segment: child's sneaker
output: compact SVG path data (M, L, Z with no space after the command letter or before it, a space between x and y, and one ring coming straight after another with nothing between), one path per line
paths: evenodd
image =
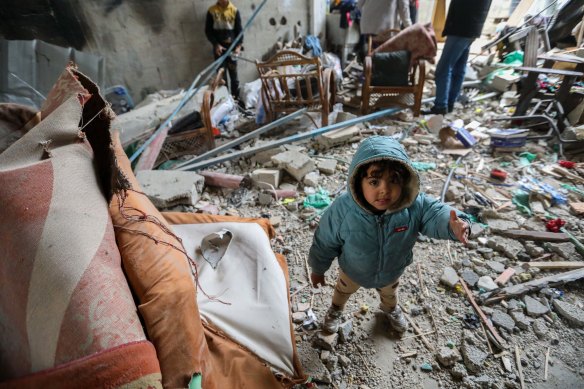
M394 310L390 312L386 312L385 314L388 319L391 326L396 332L402 333L406 331L408 327L408 324L404 316L400 307L396 306Z
M325 332L332 334L336 333L338 330L342 319L342 315L343 311L335 308L331 306L328 310L324 320L323 327L322 327Z

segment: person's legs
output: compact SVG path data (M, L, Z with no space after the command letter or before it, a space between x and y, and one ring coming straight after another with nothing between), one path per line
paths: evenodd
M415 24L417 21L417 11L418 11L415 5L410 2L409 9L410 13L410 17L412 24Z
M323 330L329 333L335 333L337 332L342 319L342 313L350 296L358 290L360 286L354 282L339 268L339 276L336 283L331 306L327 312L323 325Z
M436 67L435 75L436 93L433 110L437 113L446 113L448 108L448 99L450 92L453 67L457 62L460 57L467 48L467 41L471 39L471 38L452 36L448 36L445 43L440 59Z
M467 38L466 44L466 48L462 52L452 69L451 80L450 88L448 98L448 105L449 111L451 111L460 93L464 79L466 70L467 62L470 50L470 47L473 41L473 38Z
M239 99L239 83L237 71L237 62L234 60L228 57L225 62L226 64L226 68L229 73L231 94L237 99Z
M405 332L408 328L408 324L398 304L398 298L397 300L398 293L399 279L382 288L377 289L380 296L380 308L385 314L391 326L397 331L401 333Z

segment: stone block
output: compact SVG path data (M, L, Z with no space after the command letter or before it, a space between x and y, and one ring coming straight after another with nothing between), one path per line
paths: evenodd
M355 136L359 134L360 130L359 126L350 126L352 127L343 128L325 133L319 136L317 140L321 145L327 148L333 147L337 145L342 144L347 142Z
M142 170L137 173L137 178L144 192L147 196L157 208L167 208L178 205L185 205L194 206L197 202L203 189L205 180L203 176L193 172L181 171L159 170Z
M262 184L266 183L274 187L274 188L278 188L279 186L282 174L282 171L278 169L257 169L252 172L252 178L255 184L262 188L263 188Z
M319 160L317 164L318 165L318 169L320 172L324 174L331 175L335 173L337 165L337 161L332 159L327 159L323 160Z
M287 151L273 156L271 160L280 167L284 169L298 181L302 181L304 176L315 169L315 162L310 158L304 154L294 151Z
M305 185L316 188L318 187L320 178L319 174L316 172L310 172L305 176L303 181Z
M553 305L557 312L561 316L565 319L572 324L580 327L584 327L584 311L572 304L559 300L553 300Z

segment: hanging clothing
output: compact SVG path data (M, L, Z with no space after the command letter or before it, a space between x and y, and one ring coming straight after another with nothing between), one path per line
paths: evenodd
M409 7L409 0L360 0L357 6L361 11L361 20L360 24L361 30L361 34L369 34L376 35L387 29L400 29L401 24L408 28L412 23L410 18Z

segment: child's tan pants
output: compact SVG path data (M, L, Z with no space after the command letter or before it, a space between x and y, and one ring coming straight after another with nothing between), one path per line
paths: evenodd
M344 309L346 303L352 294L356 292L361 286L353 281L339 268L339 276L336 283L332 301L332 304L339 309ZM393 311L397 304L397 294L399 282L399 278L384 287L375 289L379 292L381 302L380 305L380 309L385 312L389 312Z

